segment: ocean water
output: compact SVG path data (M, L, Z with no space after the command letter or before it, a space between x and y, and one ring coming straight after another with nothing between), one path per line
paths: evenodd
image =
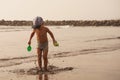
M120 49L120 28L118 27L108 27L104 26L100 27L91 27L93 26L87 27L83 27L61 26L47 26L53 33L55 37L59 44L59 47L54 47L52 41L52 40L48 33L49 45L49 52L48 56L49 58L64 57L75 56L79 55L83 55L102 52L111 51L112 51ZM0 26L0 47L1 45L0 52L0 61L5 61L4 63L0 63L0 67L10 66L18 64L22 64L24 62L32 61L36 60L36 54L37 56L36 49L36 36L33 37L31 47L32 45L32 51L28 53L26 49L28 45L27 43L31 34L32 30L31 26Z

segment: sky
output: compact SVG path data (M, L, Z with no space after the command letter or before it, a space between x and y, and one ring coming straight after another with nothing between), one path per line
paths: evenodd
M105 20L116 19L120 19L120 0L0 0L0 21L1 19L10 20L33 20L34 17L39 16L43 17L43 19L48 20Z

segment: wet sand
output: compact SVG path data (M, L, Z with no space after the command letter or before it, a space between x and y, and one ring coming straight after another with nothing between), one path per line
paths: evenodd
M87 27L83 28L79 27L72 28L74 27L66 27L62 28L58 27L60 28L49 28L52 30L56 37L60 45L59 47L54 47L52 44L51 38L49 36L49 47L50 45L48 59L49 57L49 71L45 72L46 71L38 71L37 67L37 63L36 46L36 40L35 36L32 41L32 51L27 53L26 49L27 45L27 41L29 38L29 34L30 36L31 29L28 28L24 30L13 31L15 30L5 32L5 31L0 32L0 37L2 37L0 40L1 44L1 48L0 50L1 54L0 59L0 80L68 80L66 79L73 80L120 80L120 34L120 28L116 27L98 27L100 28L92 27Z

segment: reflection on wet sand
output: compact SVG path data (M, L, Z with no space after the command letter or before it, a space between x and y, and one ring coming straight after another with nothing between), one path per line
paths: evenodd
M49 80L48 74L40 74L39 73L38 78L37 80Z

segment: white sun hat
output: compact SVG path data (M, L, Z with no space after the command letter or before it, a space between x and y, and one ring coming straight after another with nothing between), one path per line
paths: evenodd
M44 22L42 18L42 17L37 16L37 18L36 16L33 20L33 24L32 28L34 28L35 29L40 27Z

